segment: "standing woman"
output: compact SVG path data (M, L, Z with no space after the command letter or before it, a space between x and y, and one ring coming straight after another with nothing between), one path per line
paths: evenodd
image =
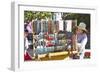
M86 24L82 22L80 22L79 26L76 27L75 33L75 37L73 38L75 43L74 42L75 47L74 48L78 51L78 55L80 58L81 59L85 58L84 57L85 48L87 41L87 33L86 35L87 31L86 28Z

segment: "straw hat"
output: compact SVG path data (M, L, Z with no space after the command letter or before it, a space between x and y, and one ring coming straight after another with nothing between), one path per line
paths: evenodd
M76 27L78 28L85 31L86 32L87 32L86 25L84 22L80 22L79 26Z

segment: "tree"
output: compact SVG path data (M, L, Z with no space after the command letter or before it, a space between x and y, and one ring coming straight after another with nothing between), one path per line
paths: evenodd
M71 20L69 19L73 20L77 19L77 24L81 23L79 22L84 22L87 26L88 31L90 31L89 27L90 29L90 14L85 14L73 13L64 13L62 17L63 20Z
M50 12L42 12L30 11L25 11L24 14L24 19L25 21L34 19L35 21L35 19L39 20L44 19L51 19L52 15L52 13Z

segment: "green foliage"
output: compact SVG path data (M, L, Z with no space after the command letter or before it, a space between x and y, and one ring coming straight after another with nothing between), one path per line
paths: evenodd
M48 19L52 17L52 13L50 12L39 12L29 11L25 11L24 14L24 19L25 21L35 19L39 20L44 19Z
M91 27L90 26L90 14L85 14L73 13L64 13L62 17L63 20L71 20L69 19L73 20L77 19L77 23L79 24L81 22L85 22L83 23L87 24L87 28Z

